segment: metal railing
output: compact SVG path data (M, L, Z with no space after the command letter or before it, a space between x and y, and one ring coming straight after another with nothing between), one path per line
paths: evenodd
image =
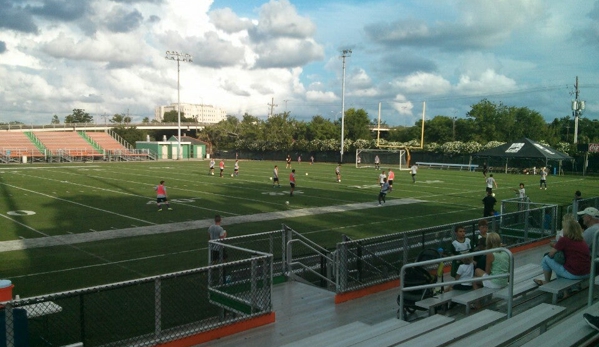
M597 262L599 262L599 257L597 257L598 247L599 232L594 232L591 250L591 268L590 272L589 281L588 307L592 306L594 299L594 293L596 276Z
M25 338L31 347L44 346L62 346L79 343L87 347L98 346L151 346L176 340L229 325L272 312L272 256L246 250L238 250L239 254L245 253L244 259L191 270L67 292L3 302L5 319L4 326L6 334L5 346L18 346Z
M447 262L460 259L499 252L507 253L509 258L509 269L507 273L484 276L484 280L487 280L499 278L508 278L507 314L507 318L511 318L512 314L514 275L514 258L512 253L506 248L494 248L496 249L485 250L437 259L406 264L402 267L400 276L399 315L399 319L404 320L404 292L420 290L439 287L439 283L406 287L404 287L405 281L405 275L408 268L421 267L426 267L432 265L436 265L442 262ZM451 285L469 282L473 282L473 278L443 282L442 285Z

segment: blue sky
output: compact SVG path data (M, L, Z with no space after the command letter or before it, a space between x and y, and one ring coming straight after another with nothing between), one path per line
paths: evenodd
M363 108L375 119L381 102L383 120L392 125L412 125L422 116L422 104L425 100L427 119L440 115L464 118L472 105L484 98L511 106L528 107L539 112L549 121L569 115L574 82L579 77L581 96L588 106L583 116L597 120L599 105L596 99L599 89L599 0L457 0L447 1L425 0L312 1L146 0L0 0L0 97L0 122L19 121L29 124L48 124L55 113L62 120L75 108L83 108L101 122L101 114L128 113L137 121L145 117L153 118L155 106L177 102L177 63L164 59L165 51L175 50L193 55L193 63L181 63L181 102L213 104L238 117L245 113L266 118L272 98L277 106L273 112L289 111L294 118L309 121L315 114L335 119L341 112L342 49L352 49L352 55L346 59L345 107Z

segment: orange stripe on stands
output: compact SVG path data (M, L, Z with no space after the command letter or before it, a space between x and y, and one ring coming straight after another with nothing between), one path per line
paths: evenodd
M275 313L271 311L271 313L223 327L206 332L184 338L161 344L155 345L158 347L189 347L223 337L233 335L233 334L248 330L275 322Z
M398 287L400 282L398 278L397 280L394 280L380 284L371 286L358 290L345 293L337 294L335 296L335 304L339 304L347 301L359 298L379 292Z
M535 242L520 246L516 247L510 248L511 253L516 253L524 251L538 247L543 246L547 246L549 243L549 238L546 238Z

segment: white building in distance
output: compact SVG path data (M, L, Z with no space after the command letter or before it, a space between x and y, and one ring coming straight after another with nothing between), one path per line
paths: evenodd
M186 117L195 119L199 123L216 123L226 119L226 111L215 107L213 105L180 103L181 112ZM155 108L155 119L161 123L165 112L174 111L178 111L178 104L173 102L170 106L159 106Z

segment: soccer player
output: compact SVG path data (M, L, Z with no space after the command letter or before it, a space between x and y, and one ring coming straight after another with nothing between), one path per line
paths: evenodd
M498 188L497 184L494 178L493 179L493 174L490 174L489 177L486 178L486 192L492 194L492 190L494 186L496 190Z
M211 158L209 165L209 173L210 175L214 175L214 170L215 162L213 158Z
M237 176L239 175L239 164L237 158L234 164L234 175Z
M291 168L291 156L288 154L286 158L286 169L289 168Z
M300 163L301 165L301 155L299 155L297 159L299 165Z
M485 178L487 177L488 169L487 163L485 162L484 161L482 171Z
M391 192L393 188L394 174L394 173L391 168L389 168L388 173L388 178L389 188L390 186L389 192Z
M291 189L290 192L290 196L293 196L293 192L294 192L296 184L295 175L295 169L292 169L292 172L291 172L289 177Z
M378 155L376 155L374 159L375 170L379 170L380 168L380 160Z
M415 164L411 167L410 171L412 178L413 183L417 182L416 181L416 176L418 168L418 166L419 165Z
M337 182L340 183L341 181L341 175L340 171L341 163L339 163L336 168L335 171Z
M547 186L546 182L547 176L547 171L546 167L543 167L540 172L540 184L539 188L542 189L547 190Z
M382 187L385 182L387 178L387 177L384 170L379 174L378 178L378 182L381 187Z
M314 158L313 154L310 158L311 162L310 161L310 165L313 165L314 163Z
M360 168L361 164L361 156L357 156L357 167Z
M224 160L221 160L219 164L220 172L220 176L222 179L223 175L225 166Z
M484 198L482 200L484 206L483 217L489 217L494 215L494 207L497 201L492 195L492 191L487 191L487 196Z
M378 202L379 202L378 206L382 206L382 203L386 203L385 196L386 198L387 191L388 193L390 187L386 177L383 180L383 184L381 185L381 189L378 198Z
M163 179L158 186L155 186L154 190L156 191L157 195L157 200L158 212L162 212L162 204L166 204L168 210L172 212L172 208L170 208L170 205L168 201L167 192L165 185L164 186L165 181Z
M278 167L279 166L275 165L273 171L273 189L275 186L275 182L280 189L279 177L278 172Z

